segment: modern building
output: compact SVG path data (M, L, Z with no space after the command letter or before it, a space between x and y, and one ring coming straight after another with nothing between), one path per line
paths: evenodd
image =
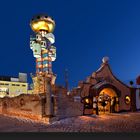
M14 97L19 95L22 94L27 94L28 92L28 87L27 78L27 74L25 73L19 73L18 79L17 77L5 76L0 76L0 96L1 98L6 96L10 97Z

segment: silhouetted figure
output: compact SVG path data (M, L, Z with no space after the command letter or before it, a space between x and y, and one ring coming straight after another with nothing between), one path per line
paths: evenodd
M103 100L101 104L103 106L103 110L105 114L105 107L107 104L105 100Z

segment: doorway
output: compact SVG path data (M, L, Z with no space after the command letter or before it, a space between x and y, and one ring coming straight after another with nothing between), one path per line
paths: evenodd
M99 115L102 114L115 113L116 111L116 101L118 98L116 92L111 88L103 88L100 92L98 98L98 105Z

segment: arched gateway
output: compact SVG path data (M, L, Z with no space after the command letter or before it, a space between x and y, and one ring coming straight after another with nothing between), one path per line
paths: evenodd
M90 87L89 92L89 97L91 101L92 99L93 109L93 114L95 113L96 115L96 106L98 109L98 114L110 113L114 113L119 111L119 97L121 96L121 92L113 85L109 84L106 84L102 85L97 88L94 85ZM94 107L95 105L95 109Z

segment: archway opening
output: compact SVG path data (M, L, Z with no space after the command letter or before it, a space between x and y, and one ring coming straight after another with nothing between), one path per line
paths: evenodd
M99 93L98 100L98 104L99 114L112 113L118 112L117 111L116 106L116 102L118 99L117 94L115 90L111 88L103 88Z

